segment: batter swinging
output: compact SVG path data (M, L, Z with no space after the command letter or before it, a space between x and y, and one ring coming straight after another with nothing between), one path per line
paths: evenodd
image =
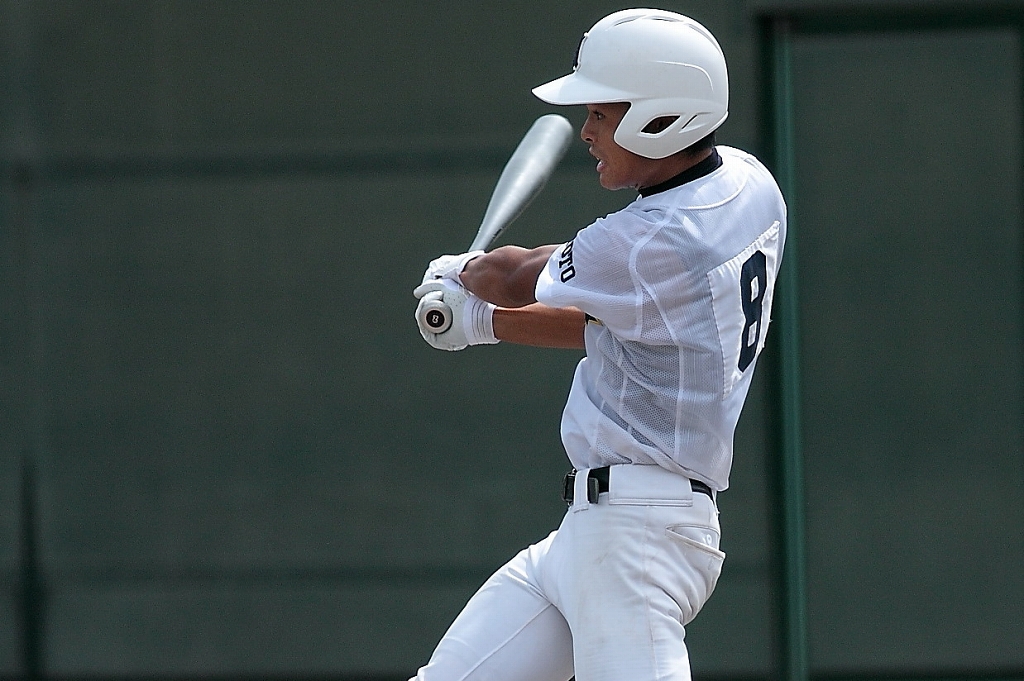
M714 132L728 116L727 66L717 41L702 25L676 13L636 8L617 12L599 21L584 37L573 73L534 89L540 100L557 105L586 105L588 115L580 134L595 158L602 187L637 190L640 196L623 209L584 228L568 243L529 249L512 246L439 258L430 264L416 296L439 290L454 312L453 328L439 335L420 328L426 342L445 351L499 341L587 350L575 373L560 429L574 471L565 480L564 497L570 506L558 529L499 569L470 600L416 677L423 681L567 681L689 680L691 672L683 632L714 590L723 564L716 496L728 486L735 429L766 334L786 230L785 203L771 174L750 154L716 144Z

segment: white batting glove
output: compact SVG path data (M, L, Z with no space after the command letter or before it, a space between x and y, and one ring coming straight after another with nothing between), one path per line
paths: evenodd
M451 351L461 350L470 345L499 343L493 332L493 316L496 306L472 294L460 285L449 279L437 279L420 285L413 292L416 297L420 299L415 315L420 333L426 342L436 349ZM440 299L451 309L452 323L444 333L434 333L423 325L421 311L426 304Z
M458 277L465 266L470 260L484 253L482 250L477 250L455 255L444 255L431 261L426 270L421 283L427 283L434 280L441 279L449 279L458 282Z

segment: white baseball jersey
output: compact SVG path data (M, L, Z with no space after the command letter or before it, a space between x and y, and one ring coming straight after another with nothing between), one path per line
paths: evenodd
M536 300L554 307L575 306L597 320L588 323L585 335L586 356L577 367L562 419L562 440L572 464L579 469L626 463L654 464L725 490L732 462L734 432L770 320L773 290L781 258L786 230L786 209L782 195L768 170L752 155L720 145L721 166L711 172L679 186L638 198L628 206L580 230L574 239L553 253L537 282Z

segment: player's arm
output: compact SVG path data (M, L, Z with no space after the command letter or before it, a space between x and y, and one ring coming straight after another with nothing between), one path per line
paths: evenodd
M472 252L457 256L445 256L431 263L416 297L426 296L426 289L439 289L428 295L441 296L451 307L456 319L448 333L434 334L420 324L420 332L430 344L441 349L456 350L470 345L500 341L540 347L583 349L584 345L585 314L574 307L556 308L536 302L535 292L537 281L550 256L559 246L550 245L531 249L514 246L504 246L488 253ZM437 280L458 279L460 287L453 281L446 285Z
M520 308L536 303L535 290L538 278L552 253L557 249L558 245L548 245L530 249L514 246L504 246L469 260L458 275L464 287L480 298L503 308Z
M499 340L517 344L551 348L583 349L586 320L583 312L576 308L553 308L537 302L531 304L514 308L499 307L494 310L493 319L493 335Z
M536 282L551 255L559 246L547 245L531 249L514 246L504 246L468 261L459 275L463 285L480 298L499 306L494 313L493 322L494 336L500 340L512 343L542 347L583 349L584 345L585 316L583 312L575 308L554 308L538 303L535 296Z

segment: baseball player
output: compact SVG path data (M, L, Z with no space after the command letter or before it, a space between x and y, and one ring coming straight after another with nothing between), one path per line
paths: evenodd
M567 243L528 249L515 246L441 257L431 263L414 295L440 294L453 310L453 327L439 335L421 327L426 342L444 351L502 341L543 346L584 348L562 416L561 435L573 472L565 477L563 495L569 507L558 529L502 566L467 603L416 678L425 681L563 681L688 680L691 672L683 632L713 592L723 564L716 497L728 484L735 428L767 330L786 229L786 206L772 175L751 154L715 144L714 132L727 117L728 89L724 55L712 34L692 19L666 11L638 9L616 12L598 22L582 39L573 73L533 89L539 99L555 105L586 105L587 117L580 134L595 158L599 183L609 190L630 189L640 194L626 207L583 228Z

